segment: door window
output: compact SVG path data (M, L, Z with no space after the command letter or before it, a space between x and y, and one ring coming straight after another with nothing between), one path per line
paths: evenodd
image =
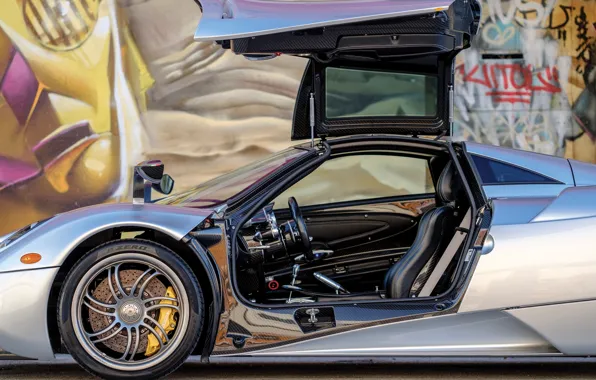
M434 187L430 173L427 160L417 158L403 157L392 155L368 154L364 155L354 155L335 158L327 161L310 174L278 196L275 201L275 208L287 208L287 199L293 195L301 206L320 205L341 202L418 194L434 193Z
M554 180L518 167L501 162L472 154L472 158L480 176L483 185L521 184L538 184L559 183Z
M375 71L328 67L326 71L325 82L325 114L328 119L402 116L406 117L415 116L420 117L435 116L437 112L437 96L438 80L434 76L394 72Z

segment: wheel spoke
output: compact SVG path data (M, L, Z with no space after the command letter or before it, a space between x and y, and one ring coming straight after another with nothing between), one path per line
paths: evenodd
M93 303L101 307L114 309L117 306L114 304L109 304L101 302L96 299L87 291L86 295L84 296L86 297Z
M146 308L145 311L149 311L157 309L166 308L171 308L179 312L180 310L178 306L166 304L155 304L157 305L153 305Z
M132 287L130 292L130 296L134 296L134 294L138 285L139 285L142 279L149 273L154 270L151 268L147 270L142 274L142 275L137 278ZM142 294L139 294L139 297L142 297Z
M115 316L115 312L108 312L100 310L85 301L82 302L88 307L88 308L97 313L108 316Z
M149 276L144 282L141 287L139 291L139 297L142 301L142 296L145 290L145 289L151 280L159 275L161 275L161 273L156 271L156 272Z
M137 328L135 328L135 341L134 346L132 351L131 356L128 361L132 361L138 349L138 348L140 341L140 330L137 326Z
M127 295L124 290L120 279L119 273L119 269L121 265L122 264L117 264L115 267L115 280L118 290L122 296L123 297L125 297Z
M126 358L129 354L131 348L132 342L132 328L126 328L127 336L127 344L126 349L123 355L120 359L121 360L126 361Z
M121 332L124 328L124 326L120 326L116 331L109 335L103 338L96 340L92 341L92 343L96 344L110 339L112 338Z
M167 263L134 252L132 253L120 253L100 260L87 269L88 273L78 283L73 296L76 307L71 309L70 315L75 328L77 341L90 353L106 360L105 365L115 370L124 371L132 371L141 366L156 365L184 342L185 331L180 330L183 321L188 321L191 316L187 303L187 298L175 293L183 283L181 278L171 270ZM167 292L158 291L166 287ZM176 326L178 319L180 323Z
M154 297L152 298L151 298L144 300L143 301L144 304L154 301L162 301L162 300L175 302L177 303L179 302L177 298L165 297Z
M169 340L169 339L165 330L156 320L148 316L146 316L146 320L147 319L152 323L158 327L162 333L164 337L165 342L167 343Z
M144 327L148 329L156 338L158 342L160 350L162 348L164 343L160 338L155 329L154 329L149 325L148 324L143 322L142 325ZM167 337L166 338L167 340Z
M92 333L86 333L86 335L90 338L98 336L103 334L111 330L112 329L119 323L118 320L114 320L109 326L102 330L98 332Z
M113 286L112 279L111 268L108 268L108 284L111 292L113 296L115 301L116 301L120 298L117 295L116 291L115 291Z

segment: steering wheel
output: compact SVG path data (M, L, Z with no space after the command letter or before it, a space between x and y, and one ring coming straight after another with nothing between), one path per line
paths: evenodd
M295 198L290 196L288 199L288 205L293 219L297 227L299 236L303 246L304 254L307 260L312 260L315 258L312 250L311 243L303 217L301 211Z

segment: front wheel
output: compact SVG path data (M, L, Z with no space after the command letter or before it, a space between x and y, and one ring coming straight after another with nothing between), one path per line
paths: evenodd
M200 336L204 318L204 304L202 292L196 277L185 262L177 255L167 248L149 241L133 239L110 242L87 253L70 271L64 282L59 299L58 316L60 333L65 345L75 360L89 372L107 379L155 379L165 376L179 367L192 352Z

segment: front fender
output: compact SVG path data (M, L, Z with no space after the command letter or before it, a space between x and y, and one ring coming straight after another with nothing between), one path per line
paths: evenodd
M206 209L198 209L152 204L139 204L121 203L115 204L98 205L79 209L70 212L58 215L32 230L0 251L0 273L7 272L55 267L59 267L73 250L86 239L105 230L117 227L135 227L152 229L163 233L177 240L181 240L185 235L210 215L213 211ZM24 264L19 260L25 253L37 253L41 255L41 260L34 264Z

